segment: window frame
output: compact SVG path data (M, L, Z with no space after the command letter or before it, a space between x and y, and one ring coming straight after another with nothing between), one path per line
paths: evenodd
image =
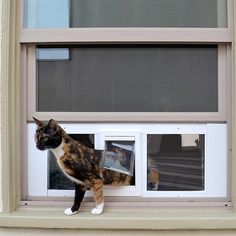
M232 183L230 183L232 190L232 199L233 205L226 210L219 210L216 204L213 203L209 209L209 202L202 208L191 207L186 210L175 205L170 208L163 208L161 204L159 210L153 210L150 217L150 208L143 208L144 211L135 209L137 214L134 215L128 206L125 211L115 211L99 217L99 224L97 224L98 219L83 213L68 220L68 217L62 215L62 209L56 209L51 206L51 201L46 207L19 207L20 192L21 186L19 181L21 172L19 167L25 164L23 160L19 161L25 151L25 147L24 142L21 138L25 133L26 112L23 112L26 103L25 92L23 98L24 102L22 103L20 95L25 88L20 78L20 59L19 36L18 31L20 28L18 17L21 6L17 0L3 0L3 12L2 16L4 29L2 42L4 46L2 49L1 92L2 109L1 116L1 137L5 137L1 140L1 160L3 168L1 176L4 181L2 181L2 199L3 213L0 214L0 227L48 228L92 229L115 229L120 230L124 229L161 230L191 230L196 229L213 230L231 230L236 229L236 217L234 204L236 201L236 176L235 171L232 171ZM227 113L231 115L227 118L233 122L228 133L232 144L232 150L230 150L232 157L232 170L236 170L235 154L236 156L235 143L236 133L235 129L236 125L235 106L235 64L232 69L232 86L227 89L232 92L232 104L227 104ZM236 4L229 6L236 13ZM231 19L235 18L235 14L231 14ZM235 50L232 52L235 59Z
M26 29L22 27L20 32L21 52L22 57L26 62L22 68L23 82L27 88L27 96L23 98L27 100L25 110L27 110L26 118L27 122L33 122L32 115L42 120L46 120L50 117L63 122L171 122L177 122L194 123L203 122L207 123L212 122L219 122L217 123L228 122L230 127L229 118L230 113L227 107L230 103L229 82L229 69L231 65L230 55L231 49L230 42L232 42L232 26L230 22L231 15L229 11L228 16L228 28L81 28L59 29ZM70 43L75 44L104 44L119 43L134 44L138 42L146 44L164 43L183 44L218 44L218 112L125 112L118 112L114 113L110 112L36 112L36 88L37 84L36 77L36 45L42 45L50 43L66 44ZM231 5L233 0L228 0L228 9ZM25 198L27 191L23 191ZM27 179L25 174L22 179ZM24 161L27 165L27 160Z

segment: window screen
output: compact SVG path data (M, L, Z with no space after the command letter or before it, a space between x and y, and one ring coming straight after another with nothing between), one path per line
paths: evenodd
M92 45L82 46L74 46L59 48L37 47L37 111L46 112L44 111L73 112L218 112L218 46L212 45L205 46L201 45L135 45L131 46L111 45L104 46Z

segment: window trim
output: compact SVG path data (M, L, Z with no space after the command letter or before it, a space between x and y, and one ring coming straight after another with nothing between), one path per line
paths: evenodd
M22 54L27 56L26 57L27 70L23 76L23 78L27 77L28 88L27 95L28 93L27 110L28 108L27 121L33 121L33 116L35 116L42 120L47 120L48 117L52 117L59 121L77 122L75 121L88 122L109 122L107 121L128 122L141 122L145 121L150 122L158 121L171 122L178 122L176 121L185 122L200 122L204 121L225 122L227 119L227 108L228 98L226 95L228 76L227 69L230 63L227 59L228 52L230 49L227 45L221 44L218 45L218 112L114 112L116 113L110 112L40 112L36 111L37 98L36 97L37 86L36 75L36 44L31 44L26 47L22 47Z

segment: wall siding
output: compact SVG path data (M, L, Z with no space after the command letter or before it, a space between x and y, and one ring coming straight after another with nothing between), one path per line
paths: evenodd
M2 55L2 14L2 1L0 1L0 32L0 75L2 74L2 59L1 61ZM2 148L1 150L2 145L0 145L0 208L0 212L2 212L2 164L1 160ZM0 144L2 143L2 136L1 138L2 131L1 133L2 129L1 114L0 117ZM2 100L0 95L0 115L2 111ZM1 89L1 80L2 76L0 76L0 87Z

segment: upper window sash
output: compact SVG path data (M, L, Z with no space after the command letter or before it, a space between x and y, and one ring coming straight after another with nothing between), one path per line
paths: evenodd
M229 66L227 63L227 57L229 50L227 46L219 44L218 49L218 112L41 112L37 111L37 93L36 64L36 45L29 45L26 47L22 47L22 55L24 59L25 57L27 67L24 67L23 72L25 74L22 78L22 82L26 84L26 78L28 78L28 86L27 115L27 120L31 122L34 115L43 120L47 120L48 117L52 117L58 120L63 121L150 121L148 122L157 121L186 121L190 122L203 121L212 121L223 122L227 121L227 102L229 99L227 95L227 81L228 75L227 71Z
M88 1L80 0L53 0L49 1L45 0L24 0L23 13L24 11L23 28L88 28L92 27L96 28L100 27L177 27L181 28L185 27L214 28L228 28L228 9L230 9L229 1L225 0L178 0L174 1L170 0L131 0L127 1L123 0L92 0Z
M84 43L89 42L93 43L116 42L128 42L132 43L139 42L151 43L156 42L182 42L199 43L197 42L206 43L225 43L232 42L232 10L233 0L227 0L227 10L222 12L226 12L221 16L220 9L225 7L221 0L216 0L219 6L217 12L218 18L223 18L226 23L223 23L219 19L217 24L219 28L210 28L198 26L198 27L191 26L185 27L173 27L172 25L163 27L157 26L142 27L144 26L136 27L90 27L70 28L66 27L69 23L64 21L64 28L53 27L49 28L36 27L32 26L28 28L24 28L24 10L24 0L21 0L22 3L21 8L21 22L20 43L52 43L50 42L64 43L70 42L75 43ZM35 18L34 13L33 12L31 18ZM223 26L226 24L227 27ZM33 0L37 2L39 1Z

